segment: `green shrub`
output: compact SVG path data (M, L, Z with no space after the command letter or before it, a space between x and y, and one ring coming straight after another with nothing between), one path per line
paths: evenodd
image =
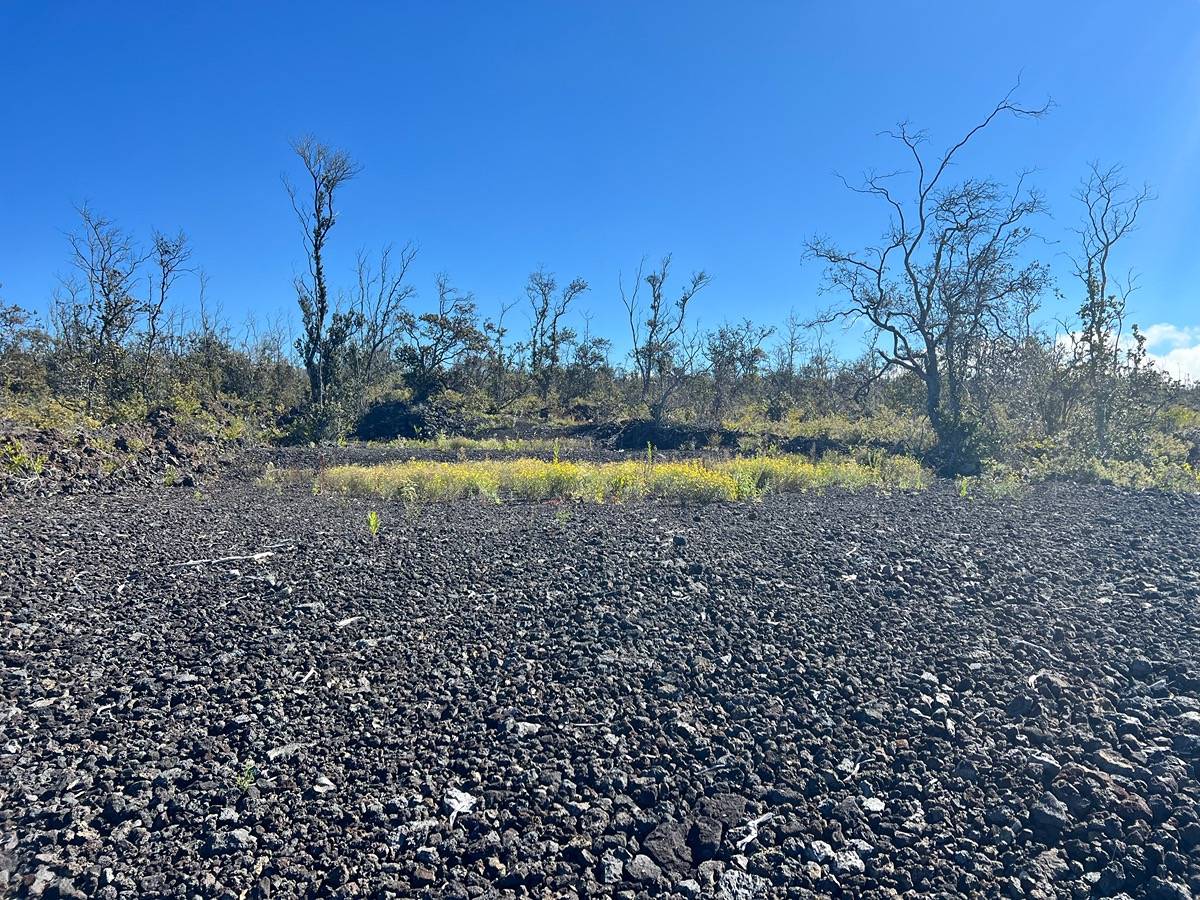
M39 476L44 470L47 460L44 455L27 452L22 443L15 438L9 438L0 443L0 466L7 472L20 476Z

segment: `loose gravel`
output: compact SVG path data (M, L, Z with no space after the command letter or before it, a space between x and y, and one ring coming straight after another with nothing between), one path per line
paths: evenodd
M56 897L667 897L950 896L1188 898L1200 890L1200 501L1068 485L1043 486L1018 499L964 500L947 484L918 495L863 492L775 496L753 505L409 505L311 495L307 486L265 487L235 476L202 491L140 486L111 496L12 499L0 505L0 895ZM379 511L379 535L367 531L367 510Z

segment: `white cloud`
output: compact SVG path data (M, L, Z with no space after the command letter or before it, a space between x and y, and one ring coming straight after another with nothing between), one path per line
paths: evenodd
M1171 323L1157 323L1148 326L1143 330L1146 340L1148 356L1159 369L1177 378L1200 384L1200 326L1178 326Z
M1165 346L1171 348L1183 347L1200 343L1200 327L1188 326L1181 327L1170 323L1157 323L1146 327L1143 331L1148 347Z
M1153 362L1156 368L1176 378L1192 383L1200 383L1200 326L1181 326L1170 323L1156 323L1140 329L1145 338L1148 359ZM1073 345L1073 336L1068 333L1059 333L1056 337L1057 344L1065 350L1070 350ZM1121 347L1132 347L1132 334L1128 330L1122 337Z
M1182 380L1192 383L1200 383L1200 340L1194 345L1174 348L1163 354L1148 353L1149 358L1154 362L1156 368Z

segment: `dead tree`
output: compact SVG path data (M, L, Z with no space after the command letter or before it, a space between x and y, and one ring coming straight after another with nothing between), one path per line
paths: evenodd
M925 134L902 124L888 134L905 147L915 169L909 173L869 174L862 186L850 189L881 200L890 216L882 242L861 252L846 251L823 236L808 241L807 255L826 263L827 288L843 296L846 303L821 317L818 322L865 319L874 330L874 350L890 369L898 368L917 377L925 387L925 410L938 441L942 467L951 471L969 465L974 425L964 408L966 386L979 349L1008 318L1007 307L1043 287L1047 272L1041 264L1022 262L1023 249L1033 234L1027 220L1045 210L1042 196L1026 187L1024 173L1011 191L989 179L968 179L956 185L945 186L946 175L964 147L1002 115L1036 119L1047 113L1049 106L1025 107L1012 100L1012 91L948 150L931 158L924 153ZM902 175L908 179L907 189L897 184Z
M324 402L328 377L333 367L333 358L348 335L349 327L331 328L329 293L324 262L324 253L330 232L336 222L335 199L340 188L360 173L361 168L347 153L305 136L293 142L292 149L302 162L308 180L298 189L285 175L284 183L294 211L301 225L307 264L307 274L296 277L294 283L303 320L303 336L295 342L307 373L311 404L318 406Z
M671 301L666 298L666 283L669 276L672 258L669 253L661 261L659 267L644 275L645 259L639 263L632 290L627 294L623 279L618 279L621 298L627 312L632 341L632 357L639 381L641 401L647 405L653 419L658 422L665 418L672 396L693 369L702 347L701 342L686 332L687 309L696 294L710 282L710 277L703 271L694 272L675 300ZM639 297L640 287L643 282L650 288L649 302L644 310Z
M417 255L417 247L407 243L394 258L390 244L381 250L377 269L365 252L358 252L356 268L356 289L349 310L353 325L351 375L359 395L375 380L380 366L393 357L403 327L403 316L408 302L415 292L415 288L405 282L409 268Z

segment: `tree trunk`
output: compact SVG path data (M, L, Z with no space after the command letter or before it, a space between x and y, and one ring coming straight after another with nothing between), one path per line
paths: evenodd
M941 413L941 398L942 388L941 377L936 354L932 353L926 355L926 366L924 379L926 388L926 411L932 428L940 443L942 438L943 424Z

